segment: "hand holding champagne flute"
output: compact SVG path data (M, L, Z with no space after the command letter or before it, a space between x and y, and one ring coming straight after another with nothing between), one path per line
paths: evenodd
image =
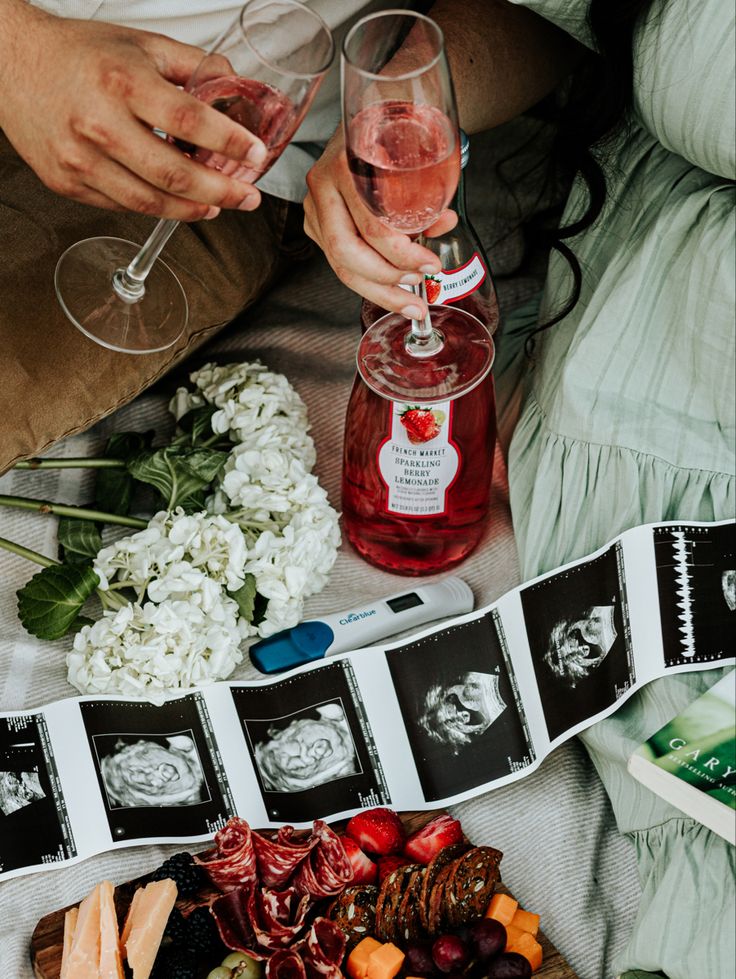
M368 209L397 231L416 236L433 224L447 207L456 190L460 168L459 135L454 94L440 28L427 17L413 12L387 11L366 16L351 29L344 42L342 64L343 118L348 165L357 191ZM358 367L363 380L379 395L396 400L440 400L466 393L487 374L492 357L492 344L487 330L475 318L456 309L435 309L434 319L412 320L409 331L403 318L392 314L377 321L364 335L358 352ZM423 282L414 290L423 297Z
M231 26L204 57L185 88L193 95L242 125L262 141L266 149L265 160L256 164L239 161L178 141L173 142L192 159L250 184L267 172L286 147L308 111L318 87L333 59L334 47L331 34L320 17L297 0L249 0ZM175 343L186 327L188 312L186 296L175 274L158 256L179 222L162 219L142 247L122 239L106 237L89 238L70 247L58 261L55 277L57 295L66 315L87 336L110 349L133 353L161 351Z

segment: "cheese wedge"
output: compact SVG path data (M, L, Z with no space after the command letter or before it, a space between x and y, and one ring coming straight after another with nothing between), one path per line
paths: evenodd
M100 979L98 970L100 955L100 884L80 904L71 944L60 979Z
M136 892L136 896L140 895L131 910L123 932L126 936L125 951L128 963L133 972L133 979L149 979L161 942L167 922L177 896L177 888L173 881L167 879L149 883L146 887ZM84 979L76 976L73 979Z
M100 885L100 954L98 975L100 979L125 979L121 954L117 917L114 902L114 886L108 881L103 881Z
M65 979L66 964L71 950L73 939L78 917L79 909L75 907L65 912L64 925L63 946L60 979Z
M136 909L145 888L140 888L135 891L130 904L122 932L120 938L120 942L124 958L126 954L126 946L130 935L131 923L137 915Z

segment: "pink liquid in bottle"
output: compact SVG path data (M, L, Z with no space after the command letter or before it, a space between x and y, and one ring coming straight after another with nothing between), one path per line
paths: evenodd
M343 526L352 545L365 560L390 572L421 576L445 570L464 560L481 540L488 512L496 432L493 374L489 371L484 380L468 393L454 400L424 405L416 402L399 403L385 399L371 391L358 375L355 380L347 413L344 446L342 496Z

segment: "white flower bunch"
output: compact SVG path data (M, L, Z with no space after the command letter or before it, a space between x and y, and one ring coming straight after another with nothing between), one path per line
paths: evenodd
M99 621L82 627L67 658L68 680L83 693L116 693L162 701L166 692L226 678L243 659L243 640L258 635L264 637L299 623L305 598L325 587L340 543L338 516L311 470L315 459L304 403L285 378L257 364L208 365L190 376L197 390L180 389L169 406L177 421L194 408L217 407L210 421L213 434L225 436L233 444L225 464L212 485L206 512L188 513L181 507L155 514L144 530L125 536L100 550L93 563L105 609ZM242 611L237 592L246 591L251 598L262 598L259 621L254 624Z
M315 460L314 444L308 433L306 406L285 378L256 363L224 366L207 365L190 376L198 390L192 393L180 388L169 407L178 419L191 408L212 404L218 408L212 419L212 430L226 435L235 443L207 505L210 512L223 515L240 526L249 544L245 572L255 576L257 593L269 601L257 632L262 638L299 623L305 598L324 588L340 543L338 515L327 500L327 495L311 471Z
M120 694L162 703L169 691L210 683L228 677L242 658L241 645L246 629L246 623L238 617L238 605L211 581L209 594L199 602L192 601L191 597L128 604L116 611L107 611L92 626L86 626L75 636L72 650L67 657L68 681L86 694Z
M231 592L241 588L245 581L246 543L241 529L223 516L214 516L204 513L187 515L180 506L173 512L161 511L151 519L146 529L118 540L99 552L93 563L103 590L108 589L113 578L118 587L124 584L135 589L139 602L146 591L155 600L152 590L173 592L193 590L185 581L188 574L193 582L202 577L202 572L213 582L224 585Z

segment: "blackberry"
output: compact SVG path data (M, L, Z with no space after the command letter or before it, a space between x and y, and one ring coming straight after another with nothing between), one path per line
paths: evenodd
M184 897L190 897L198 892L205 882L205 876L203 870L195 863L191 854L187 852L181 852L169 857L152 875L152 880L158 880L169 879L173 880L177 887L178 895Z
M214 951L220 946L220 940L218 930L212 915L207 906L201 906L194 909L185 919L186 931L182 942L193 951L207 953Z
M162 950L157 957L151 979L196 979L197 971L196 960L191 951L170 946L167 950Z
M174 944L181 945L185 945L188 930L187 921L179 909L175 907L172 910L168 919L164 933L167 938L171 939Z

